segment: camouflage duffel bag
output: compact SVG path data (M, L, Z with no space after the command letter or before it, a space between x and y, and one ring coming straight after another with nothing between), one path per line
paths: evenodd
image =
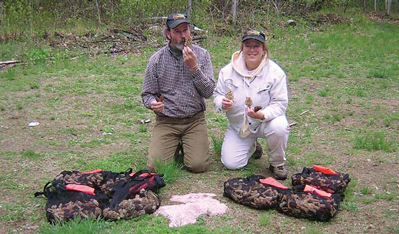
M339 205L342 197L338 194L333 194L329 197L325 197L316 195L315 193L301 192L289 190L284 191L280 191L279 196L279 202L275 209L281 213L291 216L299 218L305 218L310 220L323 221L328 221L336 215L339 209Z
M158 197L154 192L156 192L161 188L165 186L165 183L161 175L155 173L151 173L147 170L142 170L131 174L128 180L120 180L112 189L112 199L109 206L103 211L104 218L112 220L129 219L144 214L150 214L155 212L159 207L161 202Z
M64 182L48 182L45 186L43 192L35 192L35 197L43 195L48 199L45 207L47 220L52 224L62 221L68 221L77 217L84 218L96 218L102 215L102 209L106 207L109 203L109 199L108 196L100 191L85 185L67 184Z
M304 188L300 186L311 185L317 188L330 193L339 194L343 194L347 186L350 181L350 178L348 174L340 173L335 172L330 169L315 165L313 168L308 168L304 167L302 172L292 175L291 179L292 185L295 190L300 190Z
M143 214L150 214L160 207L160 201L155 192L165 185L162 175L151 173L145 170L134 173L130 169L126 171L118 173L114 172L98 170L88 172L70 171L64 171L57 175L53 181L47 183L42 192L36 192L34 196L44 195L47 199L45 210L48 221L52 223L59 221L67 221L76 217L85 218L91 217L92 218L103 217L110 220L127 219Z
M255 175L244 178L234 178L229 180L224 183L224 196L229 198L238 203L247 206L258 209L269 209L274 208L281 213L298 218L306 218L311 220L326 221L330 220L338 212L341 195L337 194L330 194L310 186L302 186L302 191L294 191L289 189L271 177L266 178L263 176Z
M99 189L103 192L107 194L108 196L112 196L112 188L118 183L122 181L127 181L130 177L131 172L132 174L132 169L129 169L123 172L104 171L100 169L86 172L74 171L63 171L58 175L54 179L52 183L61 183L63 182L67 184L75 184L84 185L95 188Z
M246 178L235 178L227 180L224 184L224 196L231 199L237 203L258 209L268 209L273 208L277 205L278 201L278 189L274 188L274 187L263 184L258 180L266 178L260 175L253 175Z
M109 220L130 219L139 216L139 215L150 214L154 213L160 206L161 203L160 200L156 194L150 190L146 190L142 189L139 194L136 194L135 197L131 198L124 199L120 201L114 201L111 206L108 207L103 210L103 214L104 218Z

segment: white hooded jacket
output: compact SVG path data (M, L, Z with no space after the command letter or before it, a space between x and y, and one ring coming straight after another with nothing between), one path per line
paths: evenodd
M214 97L213 101L215 106L218 111L222 111L222 100L230 88L234 96L233 107L225 112L229 122L229 127L238 133L247 127L251 133L256 133L260 124L265 121L269 121L277 117L285 114L288 102L287 78L285 72L274 62L266 57L262 61L258 68L253 71L249 72L246 67L243 55L238 51L232 55L232 61L220 71L216 88L214 91ZM253 119L245 114L245 103L246 97L251 97L253 103L252 107L259 106L263 107L260 111L265 115L265 120Z

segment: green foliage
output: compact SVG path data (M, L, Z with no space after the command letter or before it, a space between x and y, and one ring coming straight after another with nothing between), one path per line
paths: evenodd
M213 136L211 136L213 144L213 148L215 152L215 154L219 156L221 155L221 151L223 142L223 138L220 138L216 136L211 135Z
M382 193L376 193L375 198L378 199L388 200L390 201L394 199L398 196L398 194L389 192L386 192Z
M186 173L183 169L184 166L174 161L165 163L160 160L156 160L154 164L154 170L159 174L163 174L165 183L167 184L175 182L178 178L182 178Z
M34 64L44 64L49 56L49 50L42 48L31 48L31 49L27 51L23 57L24 57L24 60L32 62Z
M62 223L60 223L56 225L44 225L40 232L40 233L45 234L51 234L55 233L62 234L72 234L81 233L90 234L105 233L105 229L111 225L111 223L105 222L100 219L91 219L93 218L85 219L81 219L77 218L73 220L68 222Z
M310 94L307 94L305 98L305 102L306 104L310 104L314 101L314 97Z
M67 161L68 166L72 168L80 168L81 171L86 170L88 171L96 169L101 169L105 170L121 172L126 170L131 167L135 171L142 170L146 168L146 159L139 154L133 150L124 150L126 151L115 152L108 156L103 159L99 159L89 160L87 156L83 155L77 155L77 159L74 160L74 163L69 162L70 160Z
M357 149L365 149L370 151L373 150L381 150L387 152L395 152L396 150L396 145L395 141L387 139L384 132L378 131L379 132L366 131L366 132L359 136L355 136L355 146L353 146Z
M328 96L330 91L331 90L327 87L323 88L322 90L320 90L318 94L320 95L318 96L324 97Z
M366 186L365 186L361 188L360 191L363 195L368 195L373 193L375 191L373 189Z
M36 153L33 149L29 149L24 151L20 154L24 157L28 159L31 159L36 160L42 158L42 155L38 153Z
M139 128L139 132L145 133L146 131L147 133L147 126L145 125L140 125Z
M272 225L272 220L271 213L274 213L270 211L269 211L267 212L262 213L259 217L259 224L262 226L268 226Z
M200 224L188 225L178 228L174 228L168 227L168 222L163 216L144 215L125 221L107 222L99 219L77 219L65 223L54 225L47 224L42 226L39 233L48 234L52 233L63 234L70 234L74 233L83 234L100 233L98 234L113 233L118 234L129 233L144 234L148 233L171 234L175 233L206 234L218 233L219 234L232 234L240 232L239 228L229 227L222 227L210 228L203 226Z

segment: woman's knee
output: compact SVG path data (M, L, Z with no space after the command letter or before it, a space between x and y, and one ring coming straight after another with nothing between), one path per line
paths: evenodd
M245 162L241 162L233 159L236 157L226 157L228 156L223 157L223 153L222 156L221 160L223 165L229 170L236 170L240 169L246 165L246 163Z
M274 136L280 137L284 137L288 135L289 131L289 128L288 123L285 117L286 116L281 116L274 119L269 122L269 127L271 131L272 131Z

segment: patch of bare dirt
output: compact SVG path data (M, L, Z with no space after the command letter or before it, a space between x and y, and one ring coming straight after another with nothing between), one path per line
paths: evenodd
M388 23L399 24L399 20L398 19L394 19L391 17L385 14L379 13L370 13L366 15L371 19L371 20L379 22L386 22Z

